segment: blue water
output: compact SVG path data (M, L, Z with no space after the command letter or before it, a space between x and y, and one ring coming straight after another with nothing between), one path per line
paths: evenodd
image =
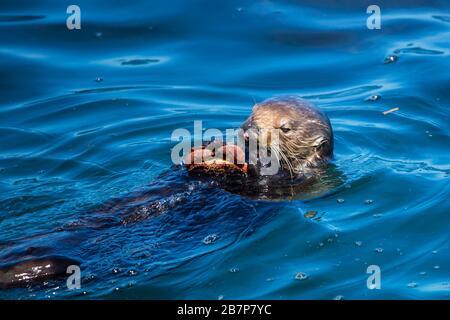
M450 205L450 135L450 3L446 1L376 1L382 12L382 30L366 29L366 8L372 1L169 1L75 1L81 7L81 30L66 29L66 4L59 1L0 1L0 259L14 263L29 246L44 255L59 254L81 261L82 289L67 290L64 279L25 288L0 290L0 297L12 299L111 298L239 299L244 298L293 299L418 299L448 299L450 295ZM321 107L330 118L335 134L335 166L342 180L329 189L297 195L293 200L275 201L253 200L187 177L184 169L171 165L172 131L177 128L193 129L193 120L203 120L203 126L223 129L237 127L246 119L254 103L279 94L297 94ZM381 290L369 290L366 285L368 265L381 267ZM148 205L159 206L158 214L131 215ZM147 195L140 203L127 204L133 192ZM106 203L122 203L117 210L95 211ZM393 63L383 63L390 54L398 58ZM395 107L400 109L385 116L382 112ZM307 279L295 279L298 272L306 273Z

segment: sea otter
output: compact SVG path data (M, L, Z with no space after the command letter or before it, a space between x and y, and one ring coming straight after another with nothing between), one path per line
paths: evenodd
M188 170L198 176L203 175L222 179L226 186L229 177L238 174L247 176L251 178L266 176L274 176L272 180L278 180L282 177L287 177L294 180L309 178L319 175L327 166L333 155L333 131L328 117L321 111L310 103L296 96L284 96L269 99L255 105L251 114L241 127L244 132L243 137L248 141L256 141L251 148L248 142L245 147L247 162L242 162L244 151L237 145L224 145L220 144L216 147L211 148L212 143L202 149L194 149L186 156ZM225 147L237 156L234 164L225 159L226 152L220 152ZM214 150L218 150L223 157L219 159L211 159L215 154ZM276 170L263 170L269 165ZM249 183L254 184L256 179L251 179ZM271 163L275 160L276 166ZM190 160L200 160L195 162Z
M212 143L202 149L193 149L186 159L196 159L204 162L187 164L188 171L191 175L208 179L212 178L218 182L221 188L250 198L279 200L296 198L300 195L307 193L316 195L330 189L329 181L334 180L332 184L338 183L338 179L328 179L333 174L329 164L333 156L333 132L329 119L321 110L297 96L280 96L263 101L255 105L251 114L241 126L244 139L248 141L257 141L257 149L248 146L251 142L246 144L243 151L238 145L226 145L236 156L238 161L245 152L246 163L239 162L233 163L225 159L225 152L221 152L223 159L209 159L213 153L209 147ZM261 149L265 150L264 154L269 154L270 162L262 160ZM268 166L274 167L272 162L275 158L276 163L275 170L266 170ZM220 151L223 147L220 143L216 149ZM328 182L318 184L318 180Z
M268 141L268 150L275 154L280 164L280 173L272 176L263 176L258 168L258 164L251 169L244 164L238 166L216 160L203 166L196 165L188 168L201 178L204 173L211 171L222 178L216 186L231 192L258 199L283 199L292 198L303 192L311 194L321 194L325 190L329 190L336 181L321 180L319 184L315 183L326 168L333 154L333 132L329 120L325 114L306 101L294 96L286 96L269 99L255 105L251 114L241 127L244 131L244 136ZM40 252L34 256L27 251L21 255L22 247L34 247L33 238L17 240L18 253L13 255L14 243L0 248L0 261L9 261L0 267L0 287L8 288L34 284L63 275L68 265L77 264L73 259L53 255L61 251L69 250L78 241L83 241L82 237L92 230L98 230L119 225L127 225L140 222L153 216L169 213L182 205L186 197L192 196L193 189L187 185L193 178L188 176L181 171L173 171L169 177L161 175L158 181L154 181L150 190L137 192L126 197L114 200L98 209L92 211L91 219L80 221L71 226L52 231L40 238L49 239L43 243L56 243L48 253ZM277 146L271 143L271 137L266 136L267 129L274 129L279 131L280 142ZM244 154L234 147L226 146L223 154L234 153L239 160L243 160ZM194 150L187 158L203 157L205 151ZM71 235L78 235L74 240L63 242L62 238L70 238Z

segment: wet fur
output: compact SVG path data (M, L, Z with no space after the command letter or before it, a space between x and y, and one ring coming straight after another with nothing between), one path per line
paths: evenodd
M258 139L268 142L270 148L271 137L266 130L271 129L278 129L280 140L279 148L272 146L270 151L274 152L280 163L281 168L289 173L294 177L311 172L311 169L325 167L332 158L334 142L332 128L328 117L320 110L308 102L296 96L283 96L266 100L255 105L252 113L244 123L241 128Z

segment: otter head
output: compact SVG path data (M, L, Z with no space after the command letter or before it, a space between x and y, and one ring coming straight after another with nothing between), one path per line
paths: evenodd
M325 166L332 157L333 151L333 134L330 122L326 115L306 101L294 96L272 98L254 106L252 113L241 127L244 131L245 138L256 138L260 146L262 141L266 146L270 153L274 153L279 162L281 168L291 173L291 175L298 175L310 168ZM273 134L276 131L278 138L278 143L275 144Z

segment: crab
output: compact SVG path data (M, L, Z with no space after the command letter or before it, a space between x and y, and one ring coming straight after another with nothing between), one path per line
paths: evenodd
M215 177L230 176L246 176L248 172L248 163L245 162L245 153L239 146L232 144L228 144L214 148L210 148L207 146L203 146L199 148L193 148L189 154L185 158L185 164L190 175L199 176L211 176ZM220 154L222 154L222 158L220 158Z

